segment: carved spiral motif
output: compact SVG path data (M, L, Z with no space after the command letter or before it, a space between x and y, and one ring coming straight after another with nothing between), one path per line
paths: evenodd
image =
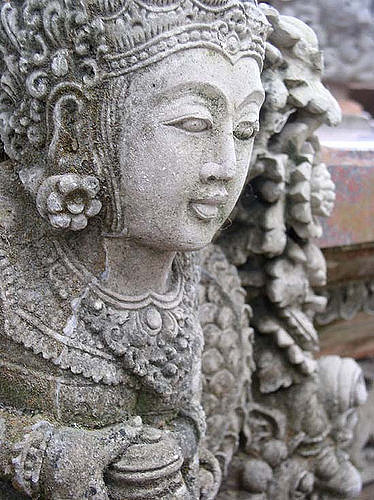
M229 0L199 0L200 3L209 7L221 7L226 5L231 1Z
M180 5L181 1L182 0L141 0L140 4L141 3L145 3L144 4L151 8L154 7L162 8L166 8Z
M43 148L46 140L46 104L51 91L68 80L88 86L95 82L97 74L94 62L97 58L98 51L103 42L102 35L102 28L97 22L87 23L87 14L83 8L63 8L60 1L49 2L45 0L25 0L22 5L6 2L1 9L0 36L0 44L3 54L0 62L2 75L0 95L0 118L1 136L6 152L11 158L19 160L31 152Z

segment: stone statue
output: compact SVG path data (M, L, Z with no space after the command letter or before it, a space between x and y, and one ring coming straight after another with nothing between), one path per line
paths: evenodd
M315 34L299 20L282 17L270 6L235 0L13 0L2 4L0 32L1 64L0 135L9 160L0 165L0 493L4 498L81 499L265 499L350 497L360 492L360 477L344 451L356 409L366 397L361 372L353 360L314 360L312 352L319 347L312 316L324 308L324 299L312 291L325 280L324 258L311 240L322 233L318 217L330 215L335 189L325 166L318 159L318 143L312 134L321 123L337 124L340 110L321 82L321 58Z

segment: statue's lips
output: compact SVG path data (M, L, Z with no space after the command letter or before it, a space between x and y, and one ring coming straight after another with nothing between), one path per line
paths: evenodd
M192 200L189 205L193 213L201 220L211 220L217 218L219 213L219 209L224 205L227 199L227 194L223 195L217 196L197 200Z

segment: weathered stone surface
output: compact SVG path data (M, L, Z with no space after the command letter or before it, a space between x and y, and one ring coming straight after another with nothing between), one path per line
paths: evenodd
M373 405L372 378L372 358L374 354L374 330L373 299L374 261L373 236L371 232L371 214L372 204L371 179L373 167L372 143L369 138L372 131L368 126L364 127L362 121L349 119L353 127L344 126L330 133L326 130L321 134L323 143L330 147L323 147L322 156L328 166L337 187L337 194L334 212L329 219L322 222L324 233L320 241L327 264L327 285L320 290L327 300L327 308L315 316L320 336L320 351L318 356L334 355L349 356L357 360L363 369L369 393L367 403L358 411L359 421L352 444L353 462L360 472L366 486L374 480L373 467L372 426ZM359 498L372 498L372 490L369 486Z
M367 484L374 482L374 452L373 443L374 429L372 416L374 408L374 398L373 383L374 375L373 364L373 359L367 359L360 362L365 378L369 392L367 403L360 409L359 413L360 425L356 427L355 438L352 445L352 453L353 459L356 465L362 473L363 481ZM372 491L372 486L366 495L364 493L362 498L370 498L369 492Z
M326 65L325 78L337 82L373 82L374 68L372 57L374 46L374 33L373 24L374 10L371 0L318 0L308 3L303 0L271 0L270 3L281 10L281 14L295 16L307 23L316 32L323 50Z
M53 499L156 499L170 500L328 498L357 496L362 483L345 450L351 441L355 415L366 394L360 369L351 359L313 358L320 342L312 320L327 302L312 290L326 281L325 260L313 239L323 234L319 217L331 215L335 187L320 156L315 130L323 123L335 125L341 116L336 102L321 83L322 59L314 32L297 19L282 17L272 8L255 2L182 0L161 2L123 1L24 0L4 3L1 14L1 137L10 160L0 165L0 470L3 490L10 492L9 482L26 497Z

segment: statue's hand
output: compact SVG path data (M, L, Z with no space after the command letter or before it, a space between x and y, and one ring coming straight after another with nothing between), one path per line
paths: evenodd
M163 430L147 426L144 426L142 434L137 443L130 446L117 462L112 463L105 476L111 497L116 498L148 498L157 499L166 497L181 500L189 500L198 498L197 494L193 495L187 490L187 486L192 487L190 480L186 485L185 478L186 472L183 455L174 433L168 430Z
M138 417L130 421L113 426L98 430L90 430L68 427L59 428L54 431L46 451L40 478L42 496L56 500L74 500L78 499L107 500L108 495L103 476L105 470L109 464L125 453L128 447L136 441L142 430L142 422Z
M178 442L173 432L158 429L145 425L142 430L137 443L129 447L125 451L119 458L119 460L112 464L111 469L120 475L127 474L130 466L131 472L138 466L139 473L153 471L157 469L161 478L164 470L168 476L170 473L170 468L173 464L178 471L183 463L183 455Z

